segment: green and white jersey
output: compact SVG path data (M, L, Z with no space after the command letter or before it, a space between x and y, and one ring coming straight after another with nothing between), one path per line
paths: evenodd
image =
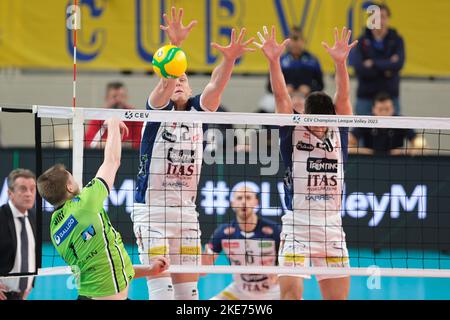
M80 272L80 285L79 294L88 297L101 297L113 295L125 289L134 276L134 270L130 259L124 247L121 236L112 226L107 213L103 208L103 204L109 193L107 185L102 179L97 177L88 183L77 196L69 200L52 214L50 230L53 244L66 263L73 268L77 267Z

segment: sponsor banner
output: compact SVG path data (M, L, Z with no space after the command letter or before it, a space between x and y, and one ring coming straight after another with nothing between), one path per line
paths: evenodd
M289 30L293 25L300 25L304 31L307 49L317 56L326 72L333 72L333 62L321 45L322 41L333 42L333 27L345 25L354 30L354 36L359 36L368 22L374 22L373 13L366 12L367 0L315 1L303 0L180 0L175 2L167 0L136 0L120 1L80 0L78 9L73 6L74 0L9 1L0 0L0 67L50 68L72 69L74 36L71 28L78 25L77 42L78 68L93 70L150 70L153 55L159 47L170 42L158 26L163 23L162 16L174 4L185 9L184 22L196 19L198 24L182 46L188 57L188 72L209 72L221 61L221 54L215 49L211 48L210 43L228 44L231 29L246 27L248 37L253 36L265 26L276 25L278 42L288 36ZM392 11L391 24L404 38L406 46L406 63L402 75L423 76L450 76L450 61L444 52L450 52L450 42L446 41L449 23L445 13L450 11L450 1L396 0L386 0ZM243 73L264 73L268 72L266 60L261 53L248 53L236 62L236 71ZM46 37L36 37L37 33Z
M448 211L450 207L450 185L447 178L450 174L450 157L427 156L423 157L378 157L350 156L347 166L341 213L349 247L437 249L450 250L450 215ZM235 214L231 208L231 192L245 181L256 190L259 200L258 213L281 224L281 217L286 211L283 182L284 168L281 164L278 174L271 176L260 176L260 165L210 165L204 164L199 184L197 199L197 206L202 234L202 243L206 243L216 227L233 219ZM124 150L121 165L115 183L105 204L113 224L121 233L125 242L136 243L130 216L133 208L133 194L140 156L136 151ZM35 170L34 149L9 150L4 148L2 155L4 165L0 167L0 204L7 203L7 186L6 177L15 164L14 159L19 159L18 166ZM84 181L90 181L102 162L103 152L99 150L85 150ZM71 152L66 150L45 151L53 156L44 158L43 169L49 168L55 161L71 166ZM49 230L50 217L53 208L45 202L43 231ZM310 203L327 201L331 195L310 195ZM85 233L85 241L95 235L95 231L88 228ZM71 229L61 227L60 243ZM332 164L328 164L315 170L332 169ZM44 241L50 241L49 232L43 232Z

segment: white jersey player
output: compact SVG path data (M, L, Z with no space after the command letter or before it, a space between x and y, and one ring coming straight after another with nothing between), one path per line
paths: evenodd
M280 148L287 171L285 182L286 204L289 211L282 219L282 230L279 257L279 265L307 267L311 264L320 267L349 267L349 260L340 213L342 188L344 180L344 172L343 167L347 156L348 128L322 127L284 127L280 129ZM335 28L335 44L331 49L326 43L322 43L334 61L336 70L336 82L337 90L334 101L323 92L312 93L306 98L305 114L352 115L352 108L349 97L349 78L346 66L346 62L349 52L357 44L357 40L349 45L351 34L344 26L341 36ZM294 109L285 84L280 64L280 56L284 50L288 40L280 44L276 43L274 26L271 35L264 26L264 36L258 33L262 43L257 45L261 48L269 62L271 82L276 102L277 112L290 114L298 112ZM350 279L344 275L319 275L317 279L324 299L346 299L349 291ZM282 299L301 299L303 291L302 277L279 275Z
M236 218L229 223L221 225L216 229L207 245L203 264L213 264L216 257L223 251L227 257L231 265L260 266L274 266L277 262L277 255L280 239L280 229L278 225L270 220L258 216L256 212L259 205L256 193L248 187L244 186L233 192L231 205L236 214ZM232 283L214 297L213 300L277 300L281 297L277 276L273 274L234 274Z
M141 146L140 165L135 196L135 202L132 218L142 264L149 264L151 259L159 255L168 256L171 264L198 265L201 257L200 232L195 204L202 160L203 132L202 125L189 123L175 122L164 123L146 122L142 137ZM201 94L193 97L187 76L183 75L177 79L161 79L150 95L147 104L148 110L171 110L195 112L208 111L216 111L220 104L222 94L231 76L235 61L246 52L255 50L248 47L253 39L243 40L246 29L242 29L238 38L233 28L230 45L224 47L217 44L212 44L224 57L221 63L214 69L209 83ZM147 279L150 299L166 299L189 300L198 299L197 281L199 276L193 274L165 274L159 277ZM168 36L172 44L179 47L197 21L192 22L185 28L182 23L183 9L177 16L176 9L172 7L172 21L164 14L166 26L161 26Z

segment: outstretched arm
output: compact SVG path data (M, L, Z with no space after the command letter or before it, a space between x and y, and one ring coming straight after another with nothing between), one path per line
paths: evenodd
M122 144L121 139L123 135L128 135L128 129L124 123L116 118L111 118L105 121L108 130L104 154L104 160L97 173L96 176L102 178L107 184L110 191L112 189L117 171L120 166Z
M335 44L331 49L328 44L322 41L322 44L334 61L335 67L335 74L336 92L334 100L337 115L352 115L353 113L352 106L350 100L350 82L346 63L350 50L357 45L358 41L356 40L349 44L351 33L352 32L345 27L342 30L341 37L339 37L339 32L337 28L335 28Z
M261 43L255 43L255 45L261 48L269 63L270 76L272 91L274 95L276 104L276 113L293 113L293 108L292 101L287 89L281 67L280 60L281 55L284 51L289 41L289 39L284 40L280 45L276 41L276 35L275 28L273 25L270 37L266 26L263 27L264 36L259 32L257 33Z
M236 41L236 33L235 29L232 29L231 36L231 40L229 45L225 47L221 46L216 43L212 43L211 46L219 50L223 56L221 63L213 70L210 81L202 93L200 102L202 106L210 111L216 111L221 103L221 97L231 77L234 66L236 60L246 52L251 52L256 50L247 46L255 39L252 38L244 42L245 28L242 28L238 38Z
M178 16L177 16L175 7L171 7L171 19L165 14L162 16L167 26L160 25L161 30L165 31L170 40L170 44L180 47L183 42L187 37L192 29L197 24L196 20L191 21L186 27L183 25L182 20L184 14L184 10L180 7ZM176 86L176 79L167 79L161 78L159 82L150 95L149 100L149 105L155 109L159 109L164 107L168 104Z

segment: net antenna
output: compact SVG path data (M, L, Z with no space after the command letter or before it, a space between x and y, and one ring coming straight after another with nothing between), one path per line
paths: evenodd
M76 159L83 159L84 124L83 111L76 108L76 91L77 83L76 85L77 75L77 30L81 27L79 22L80 22L81 17L79 17L80 11L78 5L78 0L74 0L74 9L73 32L73 95L72 99L73 119L72 125L73 137L73 146L72 173L75 180L80 186L83 186L83 162Z

